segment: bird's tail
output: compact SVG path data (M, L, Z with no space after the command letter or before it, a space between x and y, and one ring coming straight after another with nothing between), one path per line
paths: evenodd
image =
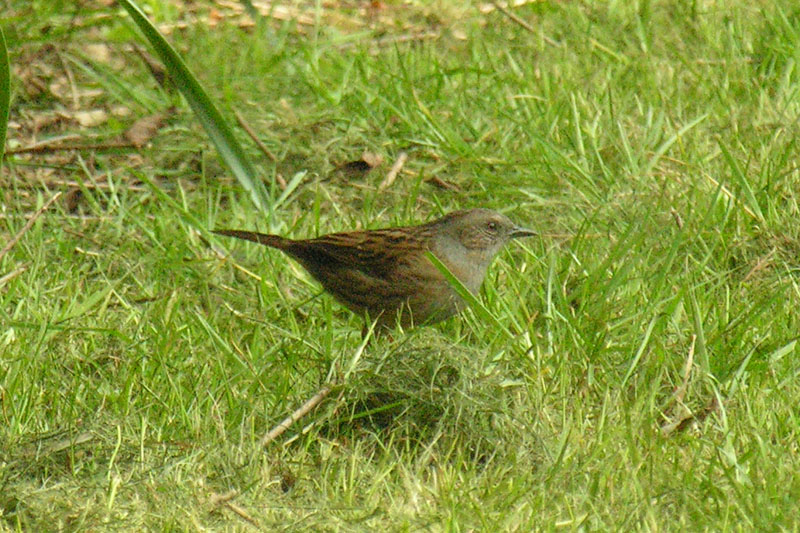
M228 236L240 239L247 240L278 249L285 250L292 241L281 236L241 230L214 230L213 233L221 235Z

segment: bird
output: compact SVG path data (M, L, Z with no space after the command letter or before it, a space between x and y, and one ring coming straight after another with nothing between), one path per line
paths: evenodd
M437 267L431 262L426 252L433 253L472 294L478 293L492 260L504 245L512 239L537 235L534 231L516 225L506 216L491 209L476 208L452 212L430 222L419 225L327 234L315 238L294 240L277 235L240 230L224 229L213 230L215 234L251 241L280 250L298 262L337 300L353 312L376 321L380 328L390 328L399 324L402 328L438 322L458 313L466 304Z

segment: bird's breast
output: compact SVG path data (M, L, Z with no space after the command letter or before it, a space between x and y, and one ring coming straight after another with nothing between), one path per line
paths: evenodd
M488 266L481 255L460 245L451 243L440 244L436 243L431 247L431 251L459 280L467 289L476 294L479 290L484 278Z

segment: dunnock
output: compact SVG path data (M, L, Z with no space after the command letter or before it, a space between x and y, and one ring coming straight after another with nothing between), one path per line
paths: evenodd
M214 233L252 241L281 250L296 260L338 300L353 312L375 318L381 326L393 326L398 317L402 326L440 321L458 312L465 304L441 273L425 255L430 250L473 294L478 291L491 261L504 244L513 238L535 235L533 231L516 226L507 216L488 209L472 209L450 213L439 219L422 225L331 234L305 240L292 240L280 236L239 230L219 230Z

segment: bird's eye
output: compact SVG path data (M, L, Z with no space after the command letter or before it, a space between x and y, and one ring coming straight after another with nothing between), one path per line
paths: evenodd
M497 232L498 228L498 226L497 222L493 221L489 221L488 223L487 221L487 229L492 232Z

